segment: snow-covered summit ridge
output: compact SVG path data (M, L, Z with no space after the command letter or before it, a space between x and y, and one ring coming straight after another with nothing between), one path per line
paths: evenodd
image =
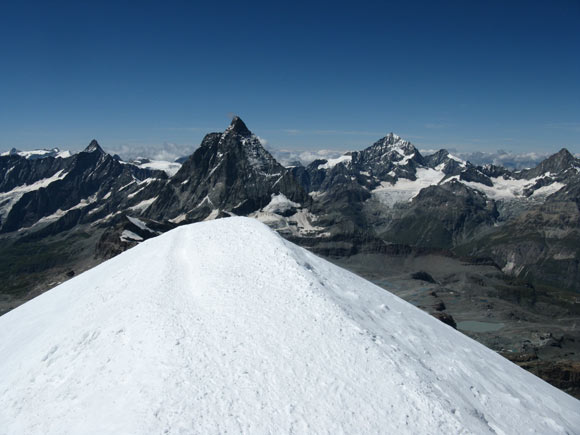
M0 317L0 432L7 433L307 433L573 433L580 425L579 402L382 289L285 241L255 219L231 218L181 227L141 244Z
M46 149L38 149L26 151L22 151L12 148L11 150L1 153L0 156L8 156L17 155L25 158L29 160L41 159L46 157L65 158L69 157L72 155L70 151L62 151L58 148Z

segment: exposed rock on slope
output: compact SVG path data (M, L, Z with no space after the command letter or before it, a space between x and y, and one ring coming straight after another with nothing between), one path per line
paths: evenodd
M18 155L0 156L0 167L6 171L3 182L0 186L0 214L1 232L6 233L33 226L43 219L44 223L52 222L66 215L69 222L75 218L73 225L82 220L94 221L118 210L139 204L146 192L143 188L147 185L168 179L165 172L139 168L133 165L121 163L102 150L97 141L93 140L86 149L79 153L65 158L49 156L32 160Z
M149 208L146 215L156 219L169 219L178 222L196 221L229 213L245 215L266 206L271 200L272 195L281 193L291 200L300 203L308 202L307 195L288 170L281 165L265 150L256 136L251 133L239 117L235 117L229 127L222 133L209 133L204 139L200 147L189 158Z

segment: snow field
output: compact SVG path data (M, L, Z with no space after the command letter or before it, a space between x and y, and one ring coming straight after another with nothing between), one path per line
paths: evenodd
M0 433L13 434L254 433L574 433L580 426L580 402L558 390L388 292L288 242L254 219L230 218L184 226L147 241L0 317Z

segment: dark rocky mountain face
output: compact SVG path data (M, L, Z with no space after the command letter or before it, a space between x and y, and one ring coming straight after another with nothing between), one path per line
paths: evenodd
M561 149L559 152L549 157L534 168L528 170L524 170L519 173L519 176L526 179L530 179L541 176L546 173L558 174L563 175L566 173L568 175L572 175L576 173L576 171L568 171L575 168L580 168L580 159L575 158L567 149Z
M2 187L4 201L0 206L4 204L0 232L7 233L34 225L42 219L57 214L65 214L73 210L81 218L92 210L95 220L103 215L102 211L109 210L133 203L138 193L136 189L142 181L149 179L154 180L164 180L168 177L161 171L138 168L132 165L123 164L104 152L96 141L92 141L84 151L67 158L57 158L49 157L31 160L18 156L0 157L0 164L5 167L8 174ZM19 174L19 178L11 178L12 173ZM95 209L102 205L101 214ZM125 190L123 194L118 193Z
M382 238L393 242L418 246L445 249L450 249L477 234L478 230L484 230L490 228L496 222L498 215L495 201L489 199L482 193L466 186L456 180L441 185L431 186L421 190L401 216L394 219L388 230L383 233Z
M40 180L50 178L60 171L65 170L69 167L70 161L66 159L51 157L32 159L27 159L16 154L10 154L12 155L0 156L0 173L5 174L0 180L0 192L8 192L18 186L23 185L31 185Z
M537 203L488 233L467 241L464 246L459 247L457 251L468 254L491 256L505 273L550 288L564 289L576 292L580 290L580 270L579 266L580 248L580 177L574 176L568 184L555 193L547 197L544 202Z
M209 133L203 140L201 145L189 158L165 187L145 215L155 219L176 219L180 222L191 222L204 219L211 215L216 218L220 213L246 215L267 205L275 194L282 194L292 201L303 204L309 202L308 196L289 170L280 165L263 147L256 136L252 134L240 118L235 117L229 127L222 133Z

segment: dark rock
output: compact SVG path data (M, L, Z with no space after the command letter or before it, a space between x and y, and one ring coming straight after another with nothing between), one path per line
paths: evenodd
M456 329L457 329L457 325L455 321L451 315L450 314L438 311L433 313L432 312L432 316L436 318L442 322Z
M519 174L520 178L531 179L544 175L546 173L560 173L574 167L580 167L580 159L575 158L567 149L563 148L557 153L552 155L540 163L535 168L521 171Z
M384 239L392 242L445 249L449 249L472 238L477 233L493 226L498 218L498 213L495 201L489 199L482 193L454 180L445 184L423 188L412 201L410 206L388 224L388 229L381 235Z
M224 133L211 133L205 136L200 147L184 163L179 171L161 191L156 200L147 211L146 216L158 220L169 220L184 214L186 222L192 222L204 219L212 213L228 212L238 215L246 215L262 208L270 202L273 195L282 194L291 200L305 206L310 202L310 198L289 171L281 165L265 150L256 136L251 133L239 117L235 117Z
M435 279L428 273L424 271L419 271L414 273L410 276L414 279L417 280L425 281L431 283L436 283Z
M460 173L460 180L470 182L474 182L482 184L490 187L494 185L488 176L487 176L476 168L470 167Z
M432 306L435 311L443 311L447 308L446 307L443 301L439 300Z

